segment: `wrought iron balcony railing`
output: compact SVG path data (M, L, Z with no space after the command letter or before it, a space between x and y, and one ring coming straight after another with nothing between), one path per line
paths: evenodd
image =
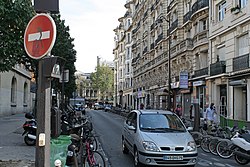
M194 75L193 77L197 77L205 75L208 75L208 67L204 68L198 70L195 70Z
M238 57L233 58L233 71L237 71L249 68L249 54L245 55Z
M221 74L226 72L226 61L221 61L211 64L210 65L210 76Z
M193 4L192 9L192 14L193 14L197 11L201 9L209 6L209 0L198 0Z

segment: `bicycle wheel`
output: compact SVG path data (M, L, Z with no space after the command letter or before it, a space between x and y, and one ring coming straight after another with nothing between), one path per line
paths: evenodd
M200 147L200 144L203 137L201 133L199 132L191 132L191 134L196 144L197 148Z
M218 142L216 146L216 149L217 153L221 158L228 159L233 156L233 154L234 146L230 140L222 140Z
M210 152L208 147L209 143L211 140L211 136L204 136L204 138L202 139L200 144L201 148L204 152L209 153Z
M92 151L94 152L91 152L91 155L87 155L87 157L85 159L84 163L84 167L106 167L105 161L103 156L100 152L96 151Z
M219 137L215 137L211 138L211 141L209 143L208 148L211 153L215 155L217 155L216 146L220 139Z

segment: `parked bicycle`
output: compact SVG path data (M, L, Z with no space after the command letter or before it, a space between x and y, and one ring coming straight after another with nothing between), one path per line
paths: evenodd
M234 128L226 127L222 127L224 128L217 127L218 129L214 135L214 137L212 137L208 145L208 147L209 151L213 154L216 155L218 154L216 150L216 147L218 143L219 142L223 139L230 139L233 135L235 132L236 126L232 127Z
M237 148L237 146L230 140L233 138L238 136L238 134L240 134L249 133L246 131L245 130L244 126L242 129L235 131L235 132L231 137L231 139L223 139L217 143L216 147L216 151L218 155L222 158L227 159L231 158L234 154L234 152Z
M94 144L96 140L90 134L91 129L89 129L89 127L84 124L74 129L76 130L75 131L79 132L81 128L81 133L75 134L70 134L72 143L68 146L68 149L66 161L66 165L70 166L74 165L76 167L106 167L105 161L103 155L95 149Z

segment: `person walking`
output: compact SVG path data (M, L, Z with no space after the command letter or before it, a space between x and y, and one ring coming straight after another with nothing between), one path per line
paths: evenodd
M216 110L213 102L212 104L211 102L210 107L209 106L206 110L206 115L205 119L207 123L208 127L208 133L211 133L212 125L215 121L215 115L216 113L217 115Z
M175 112L181 119L182 114L182 110L180 105L178 103L176 110L175 108Z

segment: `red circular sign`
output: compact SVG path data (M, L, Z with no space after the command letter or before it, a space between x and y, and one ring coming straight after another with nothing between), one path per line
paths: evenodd
M39 59L45 56L46 56L47 53L51 51L55 42L56 36L56 26L54 21L50 15L46 14L38 14L31 19L26 28L24 36L24 46L27 53L31 58L35 59Z

